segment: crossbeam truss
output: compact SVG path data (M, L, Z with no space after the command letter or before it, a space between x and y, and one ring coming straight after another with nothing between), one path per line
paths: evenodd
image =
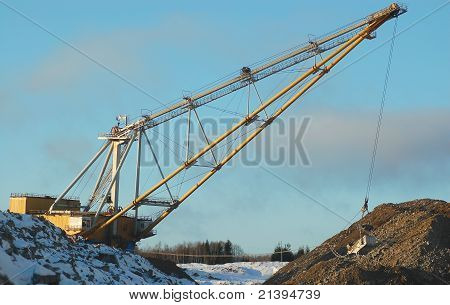
M180 101L156 113L144 116L143 118L113 133L102 134L105 139L123 136L142 127L145 129L151 128L168 121L189 111L189 109L200 107L256 82L307 60L327 51L335 48L347 42L376 20L385 16L390 15L394 12L397 16L405 12L406 8L402 7L397 4L392 4L395 6L389 6L347 26L315 40L311 40L288 52L255 68L247 67L242 68L238 75L208 90L199 93L191 97L185 97Z
M48 212L51 213L54 205L66 195L100 156L106 152L104 162L85 210L88 211L98 204L94 225L80 234L88 238L96 231L106 228L130 210L134 210L137 219L139 206L154 206L164 209L139 235L144 236L150 232L208 180L213 176L276 119L283 113L334 67L351 51L364 40L373 38L374 31L387 21L404 13L407 9L394 3L354 24L294 50L256 68L243 68L240 75L202 93L187 98L155 114L143 118L122 128L115 128L114 132L100 136L106 142L83 169L55 201ZM319 61L288 85L264 102L259 97L258 106L252 111L248 108L247 115L217 138L212 140L208 138L196 109L232 92L250 85L254 86L255 82L331 49L334 49L329 55ZM145 131L185 113L187 114L188 123L185 162L169 173L165 175L159 163L151 142ZM137 142L136 183L134 200L122 209L117 207L119 174L133 142ZM183 194L179 197L174 197L170 190L169 182L197 163L201 157L209 153L215 161L209 171L205 174ZM140 175L141 143L142 139L146 141L159 172L161 179L151 187L141 193L139 187ZM221 159L213 150L236 134L241 127L257 122L261 122L250 133L245 135L239 144ZM189 152L189 138L192 115L194 116L206 141L205 146L192 156ZM108 201L112 215L101 223L97 219ZM165 188L171 199L156 199L153 194L161 188ZM267 110L269 106L274 106L287 96L287 101L276 107L272 115L268 115ZM111 156L116 155L116 162L110 162ZM114 195L111 189L115 190Z

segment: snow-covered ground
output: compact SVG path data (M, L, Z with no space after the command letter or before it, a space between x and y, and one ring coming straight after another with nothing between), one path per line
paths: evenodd
M191 280L169 275L156 268L147 260L139 255L102 245L93 245L81 241L73 242L63 231L44 220L30 216L4 212L0 212L0 285L5 283L20 284L151 284L197 284Z
M259 284L263 282L286 264L285 262L240 262L238 263L231 263L219 265L210 265L194 263L188 264L179 264L178 266L182 268L198 283L204 285L219 285L242 284Z
M74 242L60 229L46 221L32 216L4 212L0 212L0 284L8 283L17 284L197 284L190 279L164 273L145 258L135 254L103 245L92 245L81 240ZM192 264L177 265L200 284L257 284L263 282L287 263L277 262L243 262L218 265Z

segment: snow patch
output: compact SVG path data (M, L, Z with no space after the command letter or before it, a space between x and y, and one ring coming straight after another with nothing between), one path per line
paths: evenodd
M223 285L244 284L248 285L255 284L260 284L270 277L281 268L288 263L282 262L239 262L237 263L230 263L218 265L211 265L194 263L188 264L179 264L178 267L185 269L186 273L200 284L207 285Z
M124 284L197 284L188 278L181 278L165 273L158 269L146 259L136 254L102 245L93 245L82 240L75 242L68 238L63 231L45 220L26 215L4 212L0 212L0 275L13 284Z
M36 266L34 270L34 274L42 276L56 275L56 273L40 265L36 265Z

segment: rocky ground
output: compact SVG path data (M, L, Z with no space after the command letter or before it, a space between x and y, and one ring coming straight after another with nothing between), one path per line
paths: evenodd
M162 264L158 261L150 261L138 255L103 245L92 245L81 240L76 242L67 237L63 231L45 220L27 215L16 214L0 211L0 284L197 284L185 272L174 264L166 263Z
M378 206L361 220L355 223L345 230L334 236L309 253L288 264L264 283L267 284L448 284L450 280L450 213L449 202L427 199L423 199L397 204L383 204ZM367 223L373 227L373 234L377 239L377 244L359 255L354 254L348 255L346 245L355 242L360 236L360 226Z

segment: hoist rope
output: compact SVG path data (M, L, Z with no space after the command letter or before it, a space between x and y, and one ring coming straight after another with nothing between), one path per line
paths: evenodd
M398 19L396 17L395 21L393 33L389 52L385 78L384 84L380 106L377 125L372 154L370 163L368 180L366 190L365 201L365 205L367 205L369 198L372 183L376 157L377 153L380 136L381 126L382 128L382 122L385 104L388 85L390 76L390 72L395 41L397 26Z

